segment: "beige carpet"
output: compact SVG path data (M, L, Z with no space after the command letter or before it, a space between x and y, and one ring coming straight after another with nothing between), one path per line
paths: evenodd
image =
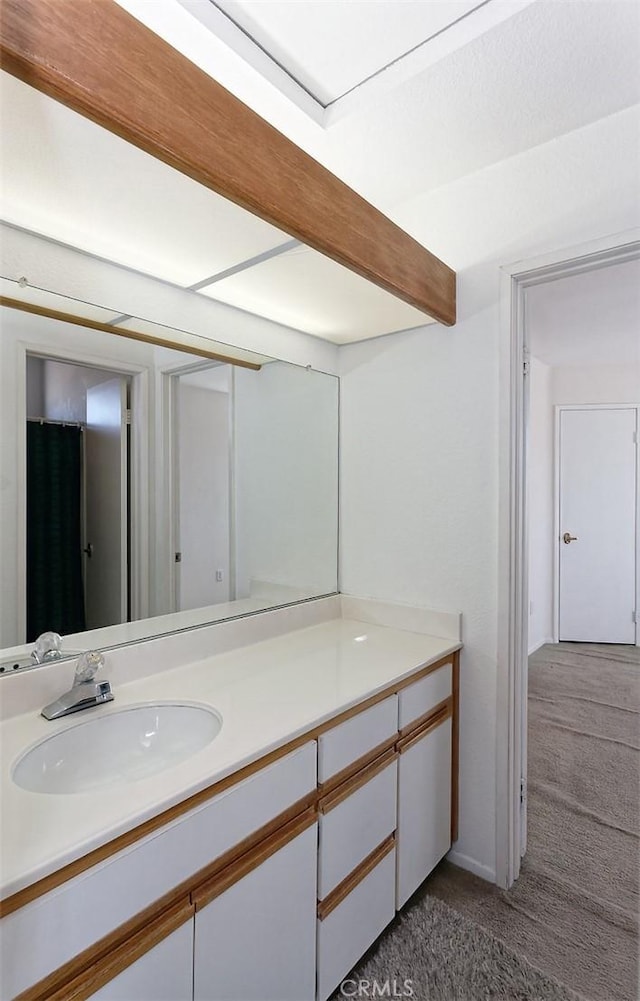
M423 893L413 898L333 995L331 1001L342 1001L346 998L404 998L413 1001L583 1001L580 997L557 981L543 974L502 942L433 896Z
M563 643L543 647L531 657L529 672L529 814L528 847L518 882L506 893L444 862L425 885L425 891L443 900L526 957L530 963L592 1001L635 1001L638 997L638 950L640 786L640 649L629 647Z

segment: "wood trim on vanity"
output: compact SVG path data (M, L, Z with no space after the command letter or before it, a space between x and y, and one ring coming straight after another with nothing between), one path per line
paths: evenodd
M298 801L271 821L248 836L200 870L191 877L177 889L183 892L185 888L197 887L210 880L228 867L240 861L249 853L253 851L263 843L272 838L287 826L299 820L302 815L307 816L310 809L317 815L317 792L314 791Z
M453 665L454 658L456 655L456 651L452 654L449 654L432 664L418 670L411 675L395 685L394 691L399 692L415 683L444 666L449 665Z
M185 897L142 926L133 934L124 935L125 925L36 984L19 994L13 1001L84 1001L187 921L192 919L196 909L189 898Z
M354 870L325 897L323 901L318 902L317 914L320 921L325 920L328 916L375 868L395 847L396 843L395 833L392 834L377 848Z
M112 0L85 0L81 3L58 0L3 0L0 45L3 68L8 72L344 266L448 326L456 322L456 273L212 78Z
M145 837L227 789L321 735L419 680L446 664L454 664L454 702L455 706L457 652L414 672L410 675L326 721L186 799L54 872L0 901L0 918L11 913ZM398 735L394 735L324 783L320 784L318 794L311 794L315 797L325 795L355 773L372 762L396 743ZM455 710L454 712L454 750L456 746ZM454 785L457 790L457 774ZM455 802L457 814L457 791Z
M240 866L244 857L266 841L272 842L280 831L290 830L304 819L304 827L309 826L317 816L315 805L317 794L313 792L300 800L187 879L140 912L58 968L42 980L20 994L16 1001L49 1001L63 986L81 979L81 975L98 964L121 945L134 940L163 920L165 916L186 903L195 912L193 896L205 882L232 865Z
M451 778L451 840L453 844L458 838L459 796L459 696L460 650L454 652L452 678L452 755Z
M397 750L400 755L406 752L425 737L429 733L450 718L452 713L450 700L447 700L447 705L436 713L432 713L426 721L402 739L397 742Z
M113 324L107 324L84 317L40 306L24 301L0 295L0 306L6 307L91 329L117 335L124 338L162 347L197 356L202 357L257 371L261 369L261 364L235 358L231 356L213 352L203 347L192 346L177 342L169 338L164 338L120 327ZM202 336L196 334L190 336Z
M447 708L452 709L453 703L452 696L442 701L401 729L399 733L401 740L413 733L417 729L421 727L435 716L439 714Z
M138 841L210 799L308 742L309 736L303 736L270 753L157 815L49 875L0 901L0 918L11 913ZM314 792L304 799L315 801L318 794Z
M274 854L314 824L318 818L316 808L310 808L259 845L252 851L244 855L205 883L195 888L190 895L196 911L202 909L240 880L264 863Z
M397 732L395 734L332 776L323 783L318 783L319 798L325 797L329 793L336 789L352 777L357 775L365 768L374 762L386 752L393 749L397 740Z
M327 814L360 788L368 783L397 759L397 754L391 747L369 765L345 781L341 785L319 799L318 807L320 814Z

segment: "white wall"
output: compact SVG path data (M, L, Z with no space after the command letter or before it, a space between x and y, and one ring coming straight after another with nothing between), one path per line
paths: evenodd
M74 422L86 422L86 389L113 378L113 373L72 364L58 362L30 355L26 362L27 396L26 402L27 417Z
M458 270L458 324L449 330L437 325L342 349L341 472L342 479L341 574L343 591L463 611L463 646L461 662L460 833L454 859L488 878L494 878L496 862L496 700L497 690L499 467L500 266L640 226L637 175L636 110L615 115L398 206L393 218Z
M545 643L553 641L553 553L554 511L553 507L554 461L554 416L551 392L553 373L549 366L536 359L531 358L529 391L530 395L527 470L529 514L529 653L533 652Z
M114 374L82 366L63 364L45 359L44 366L44 382L45 408L42 415L50 419L86 422L86 398L88 389L112 379Z
M553 405L624 403L637 403L640 399L640 364L632 365L581 366L554 368L552 374L551 392ZM640 330L638 336L640 341Z
M45 405L44 382L44 359L32 357L27 360L27 368L26 375L27 379L26 390L26 409L27 417L39 417L44 416Z
M229 600L229 467L230 453L229 430L229 394L190 384L179 378L178 399L179 545L182 556L179 572L179 610L192 609ZM216 570L222 570L223 581L216 581Z
M497 484L498 376L496 360L497 307L482 309L451 329L432 327L342 349L341 422L341 591L463 613L463 650L461 666L460 850L487 879L493 876L495 847L494 837L497 574Z

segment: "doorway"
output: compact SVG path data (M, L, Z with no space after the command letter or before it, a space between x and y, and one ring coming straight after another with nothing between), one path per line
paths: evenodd
M530 539L537 529L529 517L527 440L529 433L531 373L535 362L530 352L531 311L526 292L538 286L550 287L560 279L583 275L597 276L605 269L640 259L640 235L636 232L622 237L603 238L569 252L558 252L502 269L502 306L501 375L504 389L501 400L500 443L500 570L498 659L496 862L497 883L507 889L519 876L521 858L526 848L527 798L527 694L530 621L529 569ZM542 643L552 638L553 603L544 599L541 606L545 623ZM549 480L548 509L553 517L552 473ZM577 376L564 384L574 392L581 380ZM596 380L599 392L607 391L606 380ZM547 439L549 450L553 442L553 419ZM553 553L554 537L547 538L547 552ZM576 399L565 398L562 403L578 403ZM636 566L635 591L639 589ZM609 337L612 332L611 323L605 333ZM637 317L634 329L637 346ZM607 398L592 401L609 403Z
M231 406L232 392L232 374L230 365L198 363L168 374L171 418L171 517L173 545L173 611L185 611L228 602L236 598L234 564L232 557L232 521L233 463Z
M82 364L26 353L27 444L26 485L27 536L26 553L27 642L33 642L41 632L51 630L67 635L131 620L130 419L131 378L124 374Z

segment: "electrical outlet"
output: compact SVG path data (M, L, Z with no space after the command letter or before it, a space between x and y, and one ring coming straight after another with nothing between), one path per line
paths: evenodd
M216 581L218 582L222 582L224 578L224 572L222 569L218 569L217 571L216 569Z

